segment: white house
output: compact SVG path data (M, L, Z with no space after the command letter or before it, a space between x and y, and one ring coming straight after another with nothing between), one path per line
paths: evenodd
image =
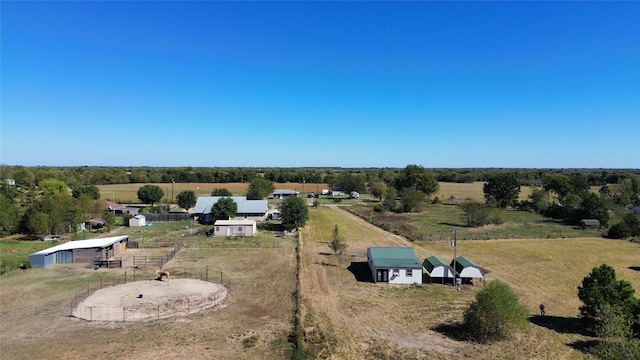
M413 248L407 247L370 247L367 252L369 266L375 283L404 284L422 284L422 266L418 261Z
M146 224L146 219L144 215L138 214L129 219L129 227L138 227L145 226Z
M214 224L214 236L254 236L257 232L257 226L255 220L242 219L240 220L216 220Z

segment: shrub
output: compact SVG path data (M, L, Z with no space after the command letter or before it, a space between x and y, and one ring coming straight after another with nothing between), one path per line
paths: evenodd
M481 290L476 295L474 300L464 314L464 325L467 335L474 340L483 343L505 339L516 330L526 330L528 323L529 311L525 306L520 303L517 297L508 285L499 281L495 280L490 282Z

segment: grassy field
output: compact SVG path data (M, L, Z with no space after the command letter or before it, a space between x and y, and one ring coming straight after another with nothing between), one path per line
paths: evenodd
M429 206L422 217L409 217L409 223L425 232L440 235L441 240L410 242L404 238L387 232L343 209L348 205L363 204L374 200L364 197L360 200L328 201L318 208L310 208L310 221L301 231L301 313L306 347L314 352L315 358L346 359L586 359L579 348L593 339L582 332L577 324L578 307L577 288L593 267L606 263L615 268L618 278L630 281L636 292L640 289L640 244L600 238L578 230L546 222L534 214L509 212L504 226L478 230L460 228L458 210L448 205ZM154 359L161 358L222 359L285 359L290 357L293 326L296 258L295 253L296 239L261 229L257 237L244 239L212 238L201 235L211 227L185 222L155 224L141 229L119 228L106 236L126 234L143 245L141 249L127 251L123 257L124 266L133 266L133 256L162 256L167 248L146 248L151 245L185 240L186 246L166 267L174 273L207 271L212 279L229 285L229 295L220 306L183 317L140 323L91 323L62 315L74 294L101 280L122 278L126 269L102 269L95 271L86 266L57 265L46 269L15 270L0 276L0 348L3 358L98 359ZM421 261L432 254L450 260L454 253L448 242L453 228L459 229L457 254L470 257L485 269L488 281L498 279L510 285L532 314L529 331L497 344L482 345L459 340L459 327L464 310L483 284L464 285L459 292L450 286L429 283L421 287L373 285L366 261L367 248L371 246L412 246ZM54 244L1 239L0 259L3 263L27 260L28 254ZM477 197L483 188L477 184L441 184L440 197ZM348 245L348 257L342 263L332 254L328 245L335 225ZM122 190L122 197L135 196L139 184ZM548 317L535 316L540 302L545 303ZM199 195L208 195L216 187L225 187L231 184L206 184L212 187ZM152 276L141 271L137 276Z
M162 183L160 184L150 184L159 186L164 192L165 196L161 202L164 203L168 201L171 202L173 192L173 202L175 202L175 197L182 191L187 190L191 190L195 192L197 196L211 196L212 190L220 188L224 188L228 190L235 196L242 196L246 194L249 184L247 183L177 183L173 184L169 183ZM102 199L109 200L115 199L115 202L122 203L139 203L137 192L139 188L148 184L118 184L114 185L98 185ZM274 183L275 189L290 189L298 191L302 191L303 183ZM304 184L304 192L307 193L311 191L315 192L317 187L318 189L328 188L328 184Z
M295 240L280 238L266 231L260 236L268 244L263 247L231 241L198 236L185 236L186 246L165 268L180 273L183 269L193 272L208 270L213 278L222 277L225 284L229 284L230 293L221 306L183 317L144 323L108 323L88 322L61 315L75 294L103 278L122 278L125 269L102 269L95 271L87 267L58 265L45 269L29 269L25 271L13 271L1 277L0 306L0 348L4 359L36 358L57 359L152 359L165 358L188 359L283 359L289 357L290 347L288 337L292 331L291 319L294 305L291 295L295 289ZM157 224L144 229L145 232L130 233L131 241L152 242L159 240L175 241L190 224L182 223ZM129 249L123 261L131 266L132 252L140 256L146 253L154 256L166 249ZM130 229L123 229L108 235L114 235Z
M575 325L580 303L577 297L577 287L593 267L606 262L615 268L619 278L630 281L636 289L640 289L640 272L630 269L639 263L640 244L596 238L518 240L459 241L458 255L466 255L485 267L488 281L498 279L510 285L534 315L540 302L546 303L548 316L541 320L534 316L528 333L518 335L514 339L491 345L481 345L458 341L448 328L462 321L462 312L482 284L463 286L459 293L450 286L426 284L423 288L373 285L366 264L366 249L371 246L392 246L405 245L414 247L420 260L433 254L450 260L453 256L448 240L416 243L404 241L349 218L343 213L326 207L312 210L311 223L303 230L303 286L304 326L308 329L311 346L321 355L353 359L386 358L402 359L427 358L445 359L474 357L480 359L579 359L585 356L574 348L591 338L581 334ZM349 245L350 259L341 264L330 252L328 245L335 224Z

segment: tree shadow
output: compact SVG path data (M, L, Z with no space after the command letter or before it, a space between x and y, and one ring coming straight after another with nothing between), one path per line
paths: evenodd
M432 330L441 334L453 340L458 341L466 341L467 339L464 329L464 324L460 323L455 323L453 324L441 324L436 326L432 328Z
M373 283L373 279L367 262L352 262L347 268L355 277L356 281L361 282Z
M588 353L588 350L593 347L599 344L600 340L580 340L567 344L570 346L574 349L583 353Z
M539 326L541 326L559 333L568 334L576 334L588 336L592 335L581 323L580 319L572 317L544 316L535 315L530 317L530 322Z
M638 271L640 271L640 266L629 266L628 268L631 270Z

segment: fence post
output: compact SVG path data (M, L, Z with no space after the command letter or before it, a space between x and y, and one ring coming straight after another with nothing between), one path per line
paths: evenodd
M208 281L208 264L205 269L205 280Z

